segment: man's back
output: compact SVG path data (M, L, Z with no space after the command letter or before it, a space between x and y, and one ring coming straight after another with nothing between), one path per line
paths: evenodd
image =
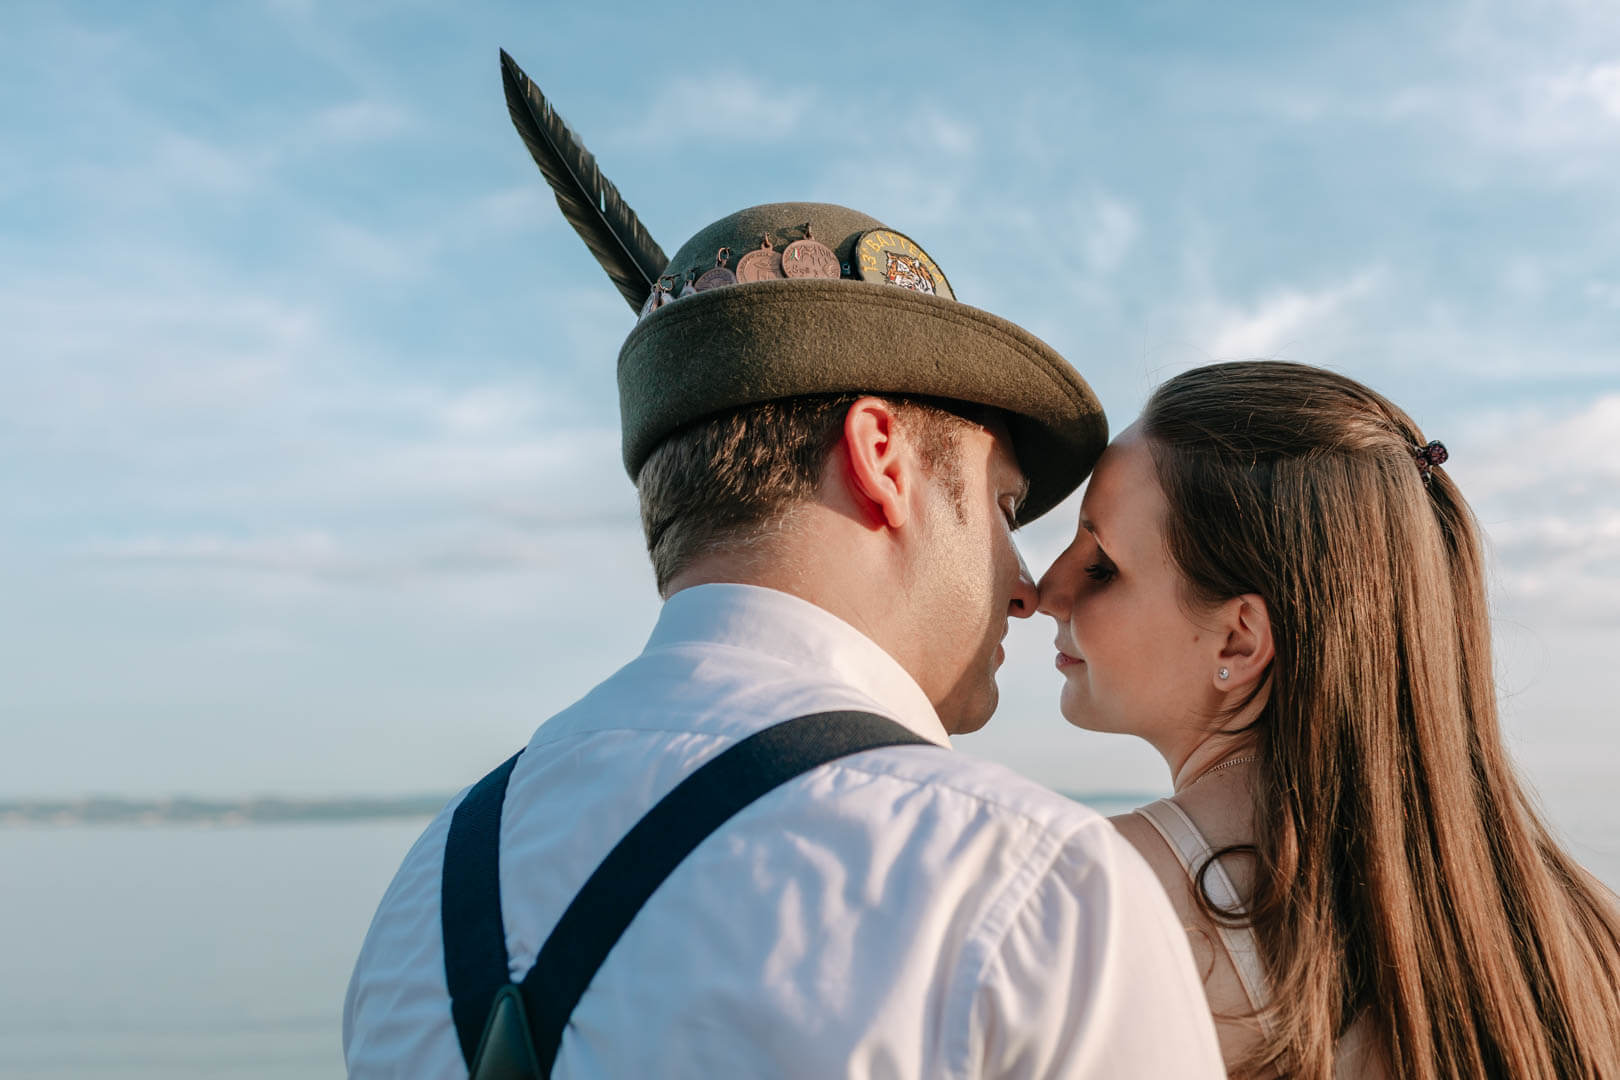
M554 1069L555 1076L1219 1076L1213 1031L1182 932L1146 867L1105 820L998 767L928 746L871 751L815 770L748 806L680 865L634 920L574 1012ZM916 682L878 647L829 613L783 593L728 584L687 590L670 599L644 654L540 729L513 772L502 823L501 888L512 977L521 978L567 903L607 851L679 780L737 740L790 717L837 708L876 711L943 745L946 734ZM466 1073L451 1022L439 926L440 872L451 805L423 833L383 900L356 967L345 1015L345 1053L353 1076L460 1076Z

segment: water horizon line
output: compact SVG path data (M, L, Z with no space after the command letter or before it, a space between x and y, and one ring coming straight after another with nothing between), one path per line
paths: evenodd
M186 825L231 826L291 824L329 824L433 817L455 796L454 791L395 795L366 795L312 796L258 795L235 797L206 797L183 795L152 797L93 795L64 798L0 799L0 826L45 826ZM1057 792L1062 796L1084 804L1137 805L1157 799L1156 793L1137 791Z

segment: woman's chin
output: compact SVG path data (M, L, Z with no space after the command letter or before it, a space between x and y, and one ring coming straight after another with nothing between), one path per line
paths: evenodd
M1106 730L1098 725L1099 717L1080 697L1073 682L1066 682L1060 697L1060 713L1069 725L1085 730L1099 731Z
M1127 725L1121 723L1118 716L1099 709L1081 693L1081 687L1072 679L1065 684L1060 697L1060 713L1067 723L1079 729L1106 734L1139 734Z

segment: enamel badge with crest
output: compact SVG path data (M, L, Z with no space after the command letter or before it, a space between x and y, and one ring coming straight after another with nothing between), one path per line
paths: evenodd
M934 261L914 241L902 234L888 229L876 229L862 233L855 245L855 270L858 277L866 281L897 286L954 300L954 294L945 276Z

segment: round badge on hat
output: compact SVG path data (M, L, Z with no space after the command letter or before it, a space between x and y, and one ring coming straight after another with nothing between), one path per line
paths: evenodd
M783 254L775 250L768 235L763 235L760 247L743 255L739 260L735 272L739 283L747 283L759 281L786 278L786 274L783 267Z
M782 260L784 274L790 278L811 278L838 279L842 277L842 265L833 249L813 238L810 221L801 228L805 237L788 245L783 251Z
M698 276L693 286L696 291L701 292L738 283L736 275L727 265L731 255L731 248L722 246L717 253L714 266Z
M873 229L861 234L854 247L855 274L863 281L893 285L954 300L954 293L945 276L929 255L907 236L889 229Z

